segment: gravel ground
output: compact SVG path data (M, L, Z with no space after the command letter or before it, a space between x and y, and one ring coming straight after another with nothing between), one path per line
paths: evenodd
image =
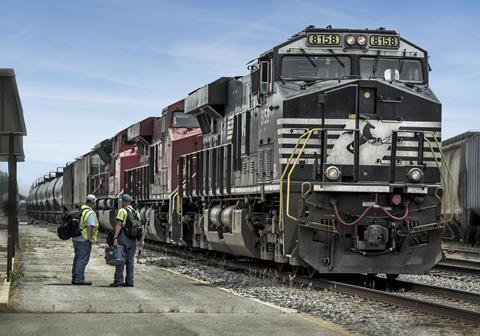
M381 303L377 301L342 294L325 290L311 290L308 286L300 288L291 285L289 279L272 278L256 272L248 275L205 265L202 261L197 261L163 254L159 252L146 251L145 256L141 262L166 268L210 283L214 286L230 289L238 294L251 297L283 307L314 315L331 322L341 324L353 331L357 331L367 335L426 335L430 336L445 335L467 335L480 334L480 328L475 329L455 320L425 314Z

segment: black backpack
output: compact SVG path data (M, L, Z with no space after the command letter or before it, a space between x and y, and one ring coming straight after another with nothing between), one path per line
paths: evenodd
M127 217L126 222L124 226L124 231L127 237L131 238L132 239L141 239L143 234L143 229L142 224L137 215L137 212L133 210L127 209Z
M63 223L57 228L57 234L60 239L64 240L68 240L68 239L77 237L81 235L80 228L80 222L82 214L86 210L91 210L87 208L83 210L75 209L70 211L65 215L63 219Z

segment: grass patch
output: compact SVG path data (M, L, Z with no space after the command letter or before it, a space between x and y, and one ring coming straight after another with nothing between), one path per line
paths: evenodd
M14 271L12 270L10 273L10 280L12 288L16 285L23 275L23 273L22 272Z

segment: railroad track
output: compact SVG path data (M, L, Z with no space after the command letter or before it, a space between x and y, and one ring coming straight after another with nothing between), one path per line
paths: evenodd
M180 257L200 260L208 265L225 268L229 270L252 274L253 270L264 277L272 277L288 279L292 283L315 289L324 289L375 300L385 303L409 309L456 319L480 325L480 294L447 288L396 280L388 280L383 278L368 276L360 276L356 279L336 280L321 278L313 278L301 275L296 272L292 273L279 271L271 265L254 263L248 260L240 261L221 257L207 256L202 253L198 253L169 246L146 244L147 248L153 250L175 255ZM428 300L416 297L417 293L435 298Z
M457 300L461 297L462 302L467 301L469 307L477 307L467 309L452 305L450 302L446 304L418 298L384 290L375 289L348 283L336 281L320 279L314 279L312 283L312 288L319 288L337 291L347 294L360 296L369 299L374 299L385 303L423 312L471 322L475 324L480 324L480 314L479 307L480 295L462 291L456 291L447 288L423 285L416 283L405 282L405 287L410 288L416 288L420 291L442 296L446 301ZM305 284L307 282L313 280L304 278L297 279ZM394 281L398 285L400 281ZM452 297L444 295L454 295Z
M468 259L475 259L480 260L480 248L466 247L445 246L442 249L445 255L449 256L454 255L460 255L465 258Z
M480 275L480 262L471 260L454 258L447 258L435 266L435 269L438 270L453 272L464 273L476 275Z

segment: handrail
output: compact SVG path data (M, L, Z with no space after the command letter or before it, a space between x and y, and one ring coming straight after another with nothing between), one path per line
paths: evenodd
M279 180L280 203L279 207L280 212L279 225L282 230L283 228L283 221L284 223L283 216L284 216L283 211L284 206L283 203L283 179L284 179L293 158L298 148L301 141L304 137L308 135L311 136L312 130L309 130L301 135L297 140L295 147L287 162L287 164L282 173ZM289 194L288 196L289 188L287 191L287 202L289 202ZM312 129L314 130L320 131L318 130L324 130L321 128ZM303 150L299 153L298 157L300 156L303 151ZM290 217L288 211L287 209L287 216ZM305 146L304 144L303 149Z
M279 180L280 204L280 227L283 228L283 215L284 211L283 186L284 179L287 174L287 184L286 207L286 216L291 219L297 221L299 219L290 214L290 194L291 176L297 165L303 152L311 137L314 132L324 132L330 130L338 130L336 129L318 128L314 128L307 131L300 136L297 140L295 147L290 156ZM358 129L343 129L343 131L358 131ZM299 151L298 151L301 141L305 140ZM311 223L324 225L324 224L312 222ZM292 160L294 161L292 165ZM294 159L295 154L296 158Z
M454 184L454 178L450 168L445 157L442 147L433 131L425 131L423 132L431 134L439 150L440 155L446 168L448 174L450 178L450 182L449 184L441 170L440 161L436 160L438 159L433 149L432 143L426 136L425 139L428 144L436 165L439 171L442 180L446 188L445 192L449 192L450 184ZM449 218L440 222L441 223L445 223L450 224L453 218L453 210L455 199L454 195L450 191L449 195L450 203L450 210Z

